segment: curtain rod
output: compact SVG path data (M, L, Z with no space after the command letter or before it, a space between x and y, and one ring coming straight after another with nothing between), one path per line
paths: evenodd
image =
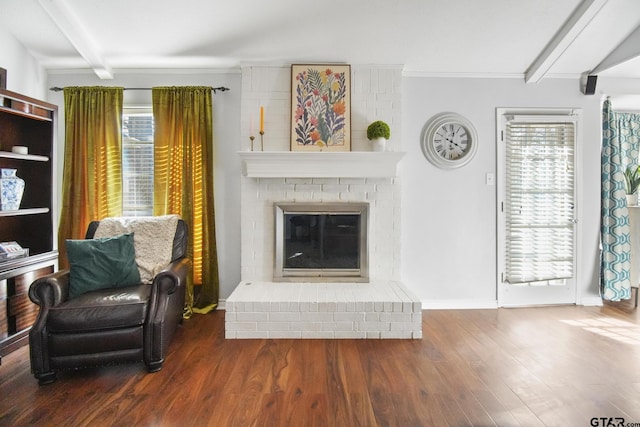
M220 86L222 87L211 87L211 89L214 93L215 94L218 90L219 91L223 92L231 90L229 88ZM152 90L152 88L123 88L123 90ZM49 90L57 92L62 91L65 89L61 87L51 87Z

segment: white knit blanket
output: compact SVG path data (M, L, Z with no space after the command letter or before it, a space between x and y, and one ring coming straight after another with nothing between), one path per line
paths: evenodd
M138 266L142 283L151 283L156 274L166 267L171 261L175 234L179 217L178 215L167 215L163 216L129 217L112 217L101 220L95 232L94 238L110 237L133 232L137 266Z

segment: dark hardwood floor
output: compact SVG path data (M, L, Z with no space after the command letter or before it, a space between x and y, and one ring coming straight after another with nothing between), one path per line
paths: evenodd
M424 311L422 340L224 340L224 311L186 320L172 343L171 351L160 373L147 374L142 364L64 372L53 385L39 386L29 371L28 349L24 347L4 358L0 367L0 425L7 426L445 426L540 426L591 426L591 418L624 418L625 423L640 423L640 325L638 313L626 304L597 307L553 307L513 309Z

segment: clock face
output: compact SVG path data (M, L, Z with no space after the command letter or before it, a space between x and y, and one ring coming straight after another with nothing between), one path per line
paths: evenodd
M425 125L421 144L424 155L434 165L441 168L456 168L464 165L471 161L477 150L477 135L473 124L465 118L455 113L442 113L429 119Z
M444 159L449 160L455 160L460 158L469 152L469 135L465 127L458 123L446 123L436 130L432 143L436 153Z

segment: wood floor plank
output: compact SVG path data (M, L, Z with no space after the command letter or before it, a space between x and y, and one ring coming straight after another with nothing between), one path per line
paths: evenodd
M624 417L626 422L640 422L640 369L635 368L640 357L640 321L638 312L627 305L606 305L602 307L546 307L521 309L424 311L422 340L225 340L224 335L224 311L197 316L185 321L176 334L162 371L149 375L141 363L61 372L56 383L40 387L29 371L28 349L23 347L3 358L0 370L0 425L113 426L125 425L156 426L395 426L588 425L592 417Z
M504 384L494 381L489 389L493 395L499 401L503 407L507 409L520 425L533 427L545 425L535 414L520 397L516 395L512 389Z
M352 416L351 422L354 427L363 427L376 425L372 402L367 393L361 392L363 393L349 393L349 404Z

